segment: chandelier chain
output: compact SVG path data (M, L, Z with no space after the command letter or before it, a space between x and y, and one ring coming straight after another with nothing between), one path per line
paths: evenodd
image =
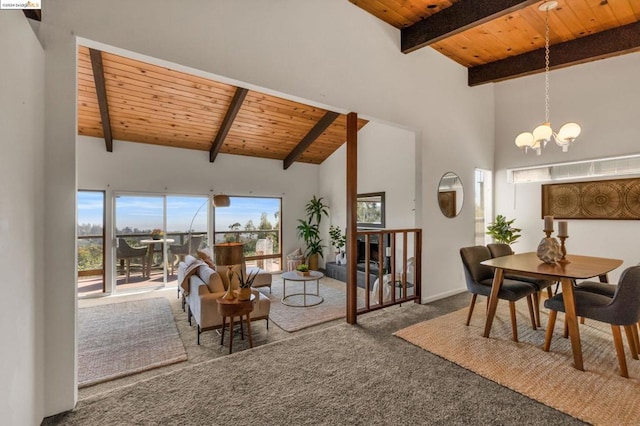
M549 9L547 9L545 13L545 122L550 124L549 117L549 97L550 99L549 90L549 63L550 65L549 56L549 46L550 42L549 35Z

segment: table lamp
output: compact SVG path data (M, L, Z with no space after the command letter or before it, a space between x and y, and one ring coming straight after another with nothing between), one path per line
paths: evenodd
M232 288L233 266L240 264L241 266L244 261L244 252L243 243L222 243L214 245L215 265L227 265L228 267L226 274L228 278L228 286L227 291L222 298L224 299L231 300L236 298Z

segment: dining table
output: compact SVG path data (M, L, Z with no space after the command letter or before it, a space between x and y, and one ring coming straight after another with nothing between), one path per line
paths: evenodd
M574 368L584 370L578 321L576 311L573 285L576 279L586 279L598 277L601 282L608 282L608 273L622 265L623 261L618 259L589 256L567 254L563 262L547 263L540 260L535 252L529 252L493 258L480 263L491 267L495 269L483 337L489 337L498 301L498 295L505 273L560 282L565 306L565 320L568 327L572 350Z
M153 261L153 256L155 252L155 244L162 244L166 243L169 244L174 242L176 240L169 238L160 238L156 239L143 239L139 242L148 246L146 266L143 276L150 277L151 272L151 268Z

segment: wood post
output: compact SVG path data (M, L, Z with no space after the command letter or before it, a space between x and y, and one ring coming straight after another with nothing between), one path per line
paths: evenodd
M346 183L346 206L347 216L346 239L347 271L347 323L352 324L357 324L357 140L358 120L357 113L352 112L347 114Z

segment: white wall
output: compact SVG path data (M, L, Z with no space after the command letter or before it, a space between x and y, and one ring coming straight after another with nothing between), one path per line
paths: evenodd
M75 306L73 213L75 206L75 91L73 87L75 58L73 35L255 85L344 111L350 111L415 130L417 134L416 161L417 188L416 225L424 228L423 263L423 300L464 290L458 248L473 242L474 228L473 203L466 203L460 216L453 221L442 216L435 200L439 177L448 170L458 173L467 187L472 188L474 167L493 169L493 91L490 85L473 88L466 87L467 70L429 48L405 55L399 50L399 31L344 0L259 0L202 2L193 0L160 3L152 1L45 0L41 30L46 39L47 59L46 142L48 146L47 171L48 228L46 238L47 249L55 243L63 247L47 263L47 366L46 413L50 414L73 407L75 396L74 384L62 378L73 376L74 368Z
M43 173L44 127L44 54L22 11L5 11L0 14L0 120L0 224L0 268L3 272L2 293L0 300L0 335L2 339L0 359L0 423L11 425L38 425L43 415L43 267Z
M358 193L385 192L385 228L392 229L415 228L415 194L416 182L414 158L416 154L415 145L415 133L405 129L371 121L358 132ZM334 250L330 247L330 238L328 234L329 225L338 225L344 230L346 226L346 143L320 165L320 194L330 206L330 216L328 222L323 224L323 239L327 246L324 261L332 261L331 256Z
M214 163L210 163L208 152L125 142L115 140L113 153L106 152L104 139L79 136L77 145L78 165L78 189L106 190L108 199L116 191L208 195L211 191L232 196L251 196L282 197L282 207L283 253L288 253L300 245L295 232L296 219L304 217L304 205L318 190L318 166L304 163L296 163L287 170L283 170L283 162L278 160L261 159L236 155L219 154Z
M640 108L640 85L637 80L640 73L640 54L635 53L550 72L551 93L550 116L554 130L569 121L577 121L582 127L582 133L566 154L554 144L543 149L542 155L524 154L515 147L513 140L518 133L532 128L544 119L544 75L538 75L496 84L496 132L495 183L496 213L516 219L515 225L523 229L521 240L514 246L514 250L522 252L534 250L542 237L541 200L541 184L507 184L505 169L537 164L546 164L640 153L638 112ZM620 272L626 267L637 264L640 260L637 237L640 233L640 221L598 220L570 220L567 247L569 253L617 258L625 260L623 266L610 275L610 281L617 281Z

